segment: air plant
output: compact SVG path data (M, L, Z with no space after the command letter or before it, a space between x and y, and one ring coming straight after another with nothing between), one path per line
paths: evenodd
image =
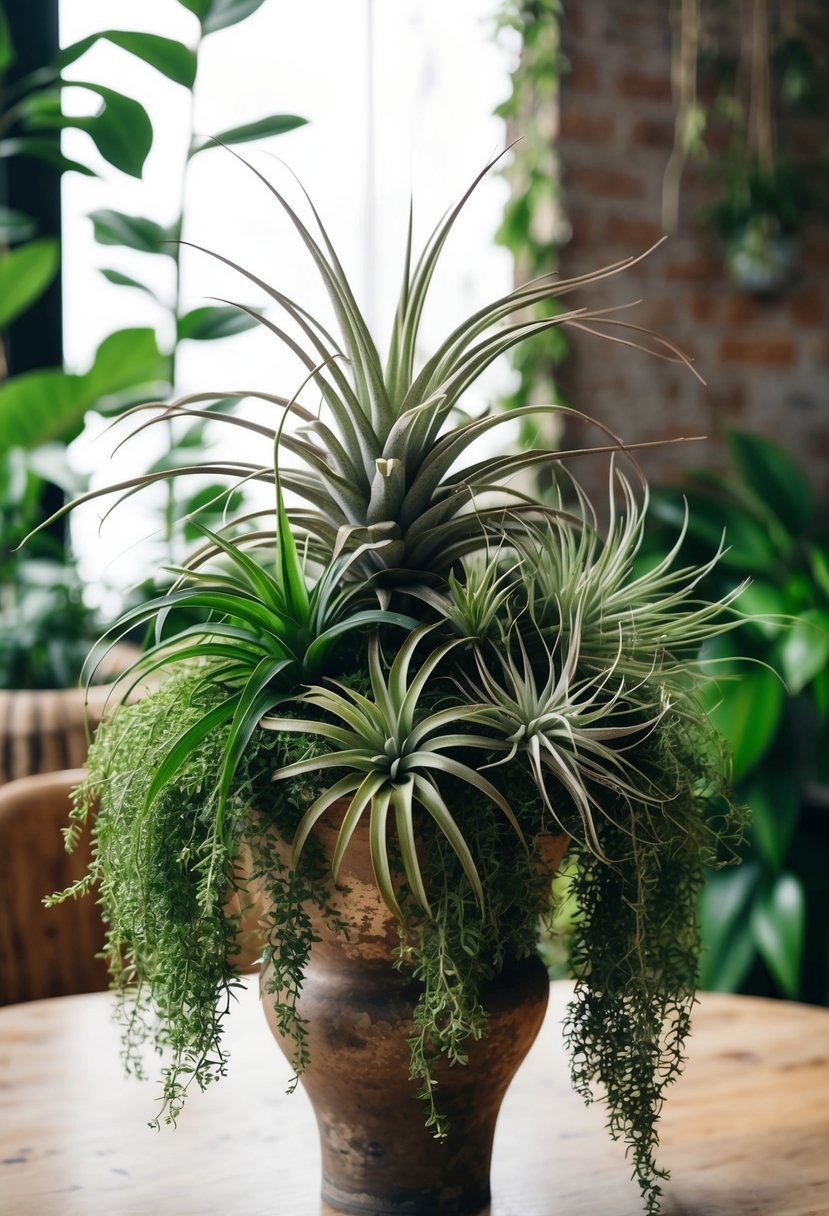
M271 872L272 930L268 942L280 1019L295 1029L299 1069L303 1029L293 1006L312 939L301 901L326 899L358 823L368 822L376 885L400 925L401 964L424 982L411 1055L435 1128L434 1055L462 1058L462 1040L486 1024L477 988L484 973L533 948L539 896L537 840L550 829L570 835L572 856L590 878L572 954L585 1018L573 1020L574 1074L583 1088L594 1073L608 1086L611 1130L628 1138L648 1211L658 1207L655 1125L664 1089L679 1068L693 989L692 947L699 876L735 824L726 804L722 752L696 698L695 645L734 623L727 606L696 603L696 584L707 569L673 569L678 547L650 571L635 569L647 504L611 462L609 526L602 535L588 498L565 468L586 451L535 448L467 461L469 445L509 421L502 413L461 414L463 395L494 359L517 344L559 326L578 326L683 362L678 350L608 310L577 308L526 321L526 306L567 296L623 269L630 261L566 282L545 275L477 309L422 361L417 356L419 327L435 266L459 214L487 167L413 258L410 218L402 284L387 359L381 359L332 244L311 202L309 223L259 171L252 170L289 218L328 292L337 333L251 270L234 267L272 299L277 318L249 313L288 348L323 404L316 414L298 398L265 391L202 393L129 411L136 433L176 417L209 418L244 435L251 453L239 461L208 459L97 490L77 501L114 491L121 502L165 477L202 475L271 486L272 507L225 520L178 570L172 590L128 614L121 626L155 622L153 641L125 684L165 674L163 686L117 709L93 745L74 832L98 804L93 869L74 894L100 877L113 975L147 1018L126 1017L128 1044L147 1036L173 1051L164 1089L173 1116L192 1077L202 1084L224 1073L219 996L234 984L231 944L238 924L228 909L239 858L249 846ZM338 803L343 816L328 880L314 870L313 828ZM547 502L520 490L514 475L545 466L560 486ZM264 422L210 408L233 397L258 401ZM293 845L290 863L280 862L267 844L269 824ZM650 1029L622 1043L620 1008ZM601 427L598 451L634 450ZM435 995L450 981L457 990L448 1005ZM514 412L574 412L550 405ZM212 992L211 1017L195 1016Z

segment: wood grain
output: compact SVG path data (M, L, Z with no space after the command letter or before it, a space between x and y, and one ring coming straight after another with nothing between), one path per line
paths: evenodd
M118 1035L109 1018L110 996L102 994L37 1002L0 1011L0 1212L5 1216L226 1216L332 1216L319 1199L319 1156L314 1118L304 1094L284 1095L290 1072L272 1043L252 984L243 994L230 1020L231 1064L228 1078L204 1094L193 1094L177 1128L153 1132L145 1125L154 1112L155 1085L124 1080L119 1073ZM663 1216L829 1216L829 1011L791 1004L706 994L697 1012L687 1073L672 1090L663 1116L661 1162L674 1172L664 1191ZM568 985L555 984L545 1028L506 1098L496 1139L490 1216L638 1216L642 1208L621 1146L607 1140L600 1107L585 1108L570 1090L558 1027L569 993Z

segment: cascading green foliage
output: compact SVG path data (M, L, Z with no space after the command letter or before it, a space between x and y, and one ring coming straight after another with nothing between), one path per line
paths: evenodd
M606 1089L611 1133L627 1138L648 1212L658 1209L655 1124L665 1087L680 1068L695 973L695 899L703 867L738 829L739 816L727 802L724 758L695 694L700 680L689 647L734 625L734 613L694 602L701 570L673 569L674 552L646 573L633 573L646 509L611 460L609 527L605 530L562 462L580 454L533 449L469 461L468 444L500 426L501 415L458 416L463 393L498 354L559 324L586 324L580 308L532 322L510 319L529 302L565 295L579 284L538 280L476 311L421 363L415 356L420 318L437 259L469 191L435 231L416 262L407 241L404 280L387 361L383 365L334 251L312 207L316 236L276 188L266 183L297 229L329 293L340 335L336 338L298 304L246 271L288 317L291 329L260 318L294 353L323 404L318 416L293 397L247 393L277 415L275 423L219 414L221 422L266 445L268 458L194 464L166 475L199 473L272 484L273 508L223 522L177 572L178 584L126 620L156 620L155 640L127 682L132 688L148 675L152 686L135 704L123 703L96 738L77 819L97 808L94 863L86 885L100 882L113 974L125 998L127 1058L148 1034L171 1053L165 1072L165 1110L175 1119L190 1081L203 1084L225 1071L220 1031L235 981L234 948L245 893L234 885L245 866L271 901L262 932L280 1025L294 1037L296 1070L306 1063L304 1028L295 1006L311 942L309 903L325 909L343 856L361 822L368 830L377 885L400 927L399 965L423 984L411 1031L412 1070L435 1134L445 1134L435 1077L441 1057L462 1063L468 1040L486 1032L483 984L509 961L532 951L551 888L539 865L544 835L566 833L579 863L573 888L580 903L571 947L578 984L569 1030L575 1083L586 1094L595 1080ZM514 485L515 473L546 466L561 478L561 501L543 506ZM323 869L313 827L338 803L344 810L330 873ZM155 410L157 420L211 413L202 394ZM155 474L110 487L127 497L160 478ZM201 623L174 627L183 607L203 613ZM621 322L595 313L589 326ZM282 491L303 500L286 509ZM604 452L620 446L605 434Z

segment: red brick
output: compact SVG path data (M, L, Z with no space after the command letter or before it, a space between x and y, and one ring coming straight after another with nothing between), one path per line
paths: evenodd
M790 366L794 363L796 351L794 341L788 338L773 338L725 338L720 345L720 357L724 363L754 364L768 366Z
M718 318L718 309L719 297L708 293L695 292L689 299L688 311L693 320L704 323L711 323Z
M722 320L727 324L743 324L754 321L764 315L764 303L758 298L749 294L737 292L732 288L722 296Z
M613 199L638 199L645 196L646 184L641 176L612 168L602 168L589 165L578 165L572 164L565 167L565 188L582 190L594 198Z
M662 151L670 150L674 142L674 124L670 121L647 118L643 118L634 123L631 133L631 138L634 145L644 148L655 149Z
M560 117L559 136L564 139L571 139L584 143L605 145L613 141L616 128L615 120L609 115L593 115L571 109L562 109Z
M620 77L618 83L619 94L626 98L670 102L672 98L671 82L668 74L656 76L633 70L629 70Z
M568 67L562 86L562 91L565 95L569 92L583 92L594 93L599 91L599 69L597 60L572 51L568 56Z
M699 255L672 262L666 267L666 275L669 280L712 283L720 277L721 269L719 263L710 257Z
M803 263L808 265L829 266L829 241L812 239L808 241L803 254Z
M814 288L804 288L794 292L788 299L789 310L793 321L804 326L824 324L827 316L827 303L826 296L821 294Z
M659 224L653 221L633 219L620 216L611 216L607 221L605 228L605 238L609 244L624 246L627 251L633 253L640 253L648 249L658 241L662 235L662 230Z
M705 325L740 325L757 320L764 315L761 303L753 296L723 290L718 293L698 291L693 293L689 300L689 314L693 320Z
M579 246L586 246L591 244L593 236L593 225L590 217L584 214L583 210L578 210L577 213L569 217L571 226L571 240L574 245Z

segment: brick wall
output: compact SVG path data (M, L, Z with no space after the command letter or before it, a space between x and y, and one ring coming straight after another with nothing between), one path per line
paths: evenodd
M694 164L683 172L678 232L642 263L579 294L579 303L597 307L641 300L628 319L656 330L692 357L705 386L685 369L619 346L608 349L598 338L572 333L572 355L560 378L570 402L633 441L706 434L707 444L666 448L643 459L653 481L674 477L681 468L702 464L724 468L723 428L731 425L754 430L785 444L808 467L818 488L829 491L829 215L817 213L806 221L798 280L778 296L767 298L742 294L724 274L718 242L700 222L699 213L713 190ZM572 225L572 240L561 252L562 274L576 275L642 252L661 237L661 187L673 139L674 106L670 86L671 38L666 0L567 0L561 40L571 67L561 86L559 139L565 206ZM829 143L825 118L799 120L796 128L781 135L806 150ZM822 19L829 35L829 10Z

